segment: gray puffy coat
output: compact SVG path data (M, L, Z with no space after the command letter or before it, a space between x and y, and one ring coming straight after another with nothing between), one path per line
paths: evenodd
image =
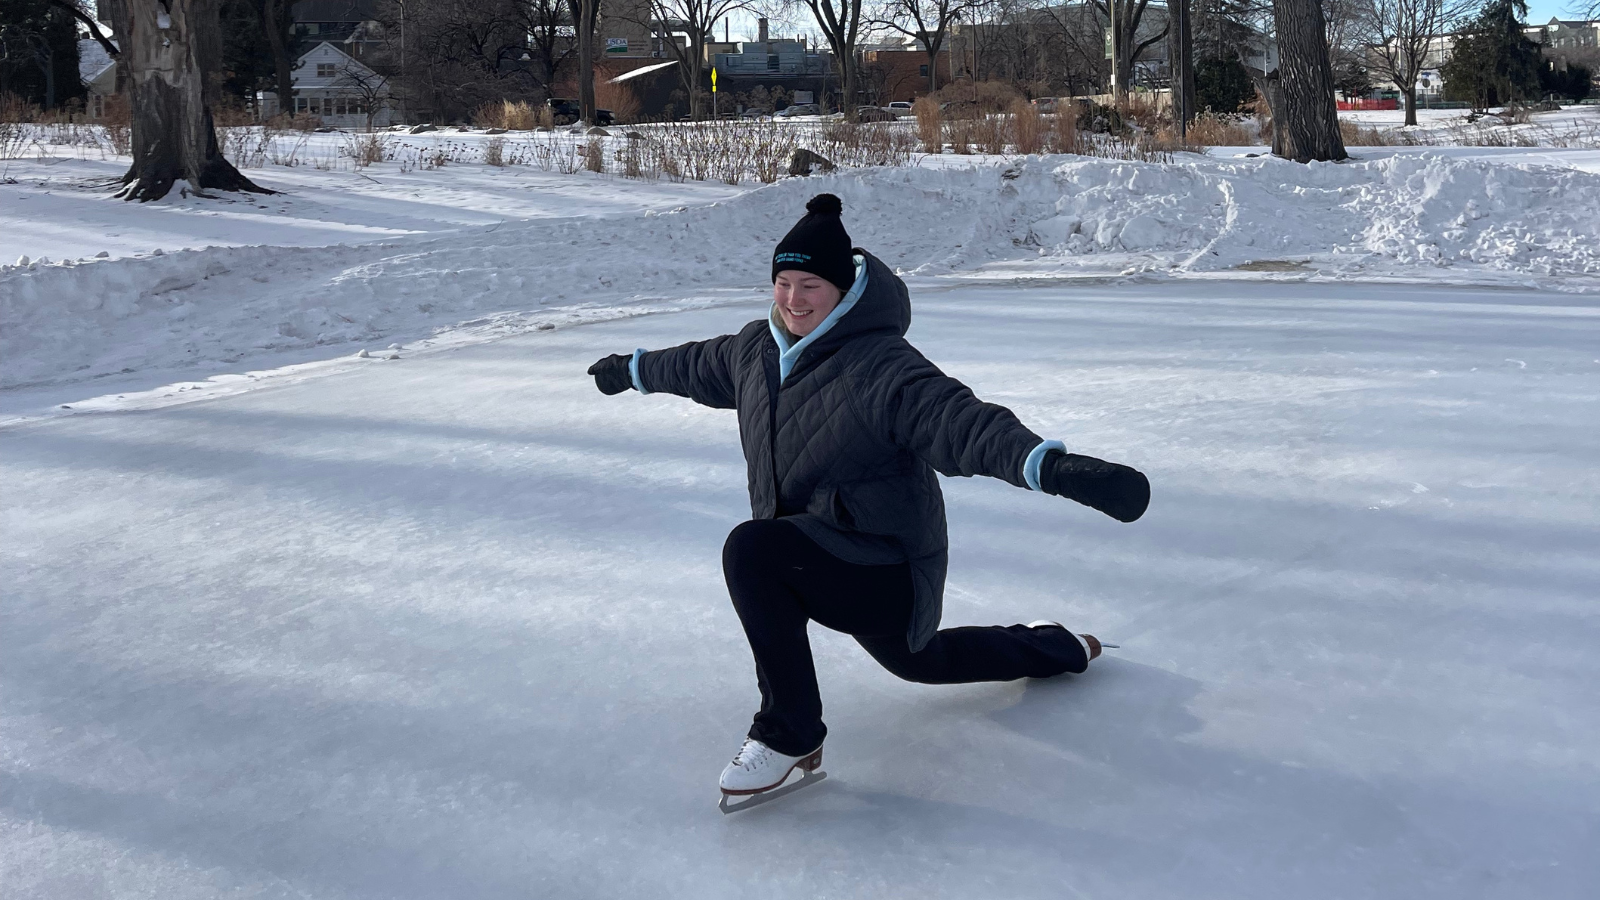
M753 321L737 333L634 355L634 385L645 392L674 393L711 407L737 409L754 519L787 517L828 552L856 564L911 563L915 602L906 637L913 652L922 648L938 628L948 560L946 518L936 471L949 476L989 475L1025 488L1024 463L1042 441L1006 408L981 401L963 383L945 375L904 338L912 317L907 287L884 263L858 249L858 279L837 308L807 339L792 347L769 319Z

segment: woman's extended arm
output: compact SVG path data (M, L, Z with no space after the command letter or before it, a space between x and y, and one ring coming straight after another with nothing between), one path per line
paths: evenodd
M941 473L950 476L984 475L998 478L1020 487L1027 487L1023 465L1030 452L1044 441L1021 423L1008 408L980 400L967 386L924 361L894 383L888 404L891 431L894 442L911 450Z
M605 394L614 394L632 388L644 393L671 393L714 408L734 408L736 396L733 370L736 335L723 335L706 341L692 342L662 350L653 351L637 350L632 356L617 354L596 362L587 372L596 378L597 387Z
M1127 523L1138 519L1147 510L1150 494L1148 478L1130 467L1064 451L1060 442L1045 442L1022 424L1009 409L980 400L969 388L925 362L894 387L889 405L894 441L912 450L942 474L954 476L989 475L1019 486L1069 498Z

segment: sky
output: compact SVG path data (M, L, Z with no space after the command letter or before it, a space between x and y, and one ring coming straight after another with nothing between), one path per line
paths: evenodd
M1526 20L1532 23L1546 23L1553 17L1559 17L1564 18L1575 17L1577 3L1572 0L1528 0L1529 15Z

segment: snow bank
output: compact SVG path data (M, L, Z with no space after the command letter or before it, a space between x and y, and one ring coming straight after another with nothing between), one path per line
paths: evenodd
M1202 159L1167 165L1068 157L1035 158L1007 165L856 170L825 178L793 179L714 204L658 214L536 220L427 238L314 248L212 248L153 257L0 268L0 383L7 387L57 382L190 362L231 362L263 352L422 335L463 321L508 332L704 300L717 290L764 288L771 247L796 219L807 196L824 189L841 194L855 240L909 274L1162 271L1178 275L1211 273L1267 260L1341 278L1408 275L1472 283L1525 282L1536 275L1582 290L1600 273L1600 174L1423 154L1336 165L1300 165L1272 159Z
M1027 168L1017 187L1030 222L1026 239L1044 256L1079 257L1105 252L1144 253L1190 270L1218 269L1266 259L1301 259L1332 275L1415 266L1470 268L1521 275L1600 276L1600 176L1550 167L1511 165L1422 154L1392 156L1367 162L1302 165L1268 158L1201 165L1157 165L1095 161ZM1054 215L1036 219L1040 206L1053 202Z

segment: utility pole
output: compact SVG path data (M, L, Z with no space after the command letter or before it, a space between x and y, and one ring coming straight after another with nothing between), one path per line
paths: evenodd
M1169 0L1170 19L1168 37L1170 80L1170 95L1174 120L1180 142L1186 143L1187 127L1196 114L1196 102L1194 80L1193 44L1190 24L1190 0Z
M1111 62L1111 77L1110 82L1112 98L1114 103L1118 95L1119 49L1118 31L1116 17L1116 5L1115 0L1107 0Z

